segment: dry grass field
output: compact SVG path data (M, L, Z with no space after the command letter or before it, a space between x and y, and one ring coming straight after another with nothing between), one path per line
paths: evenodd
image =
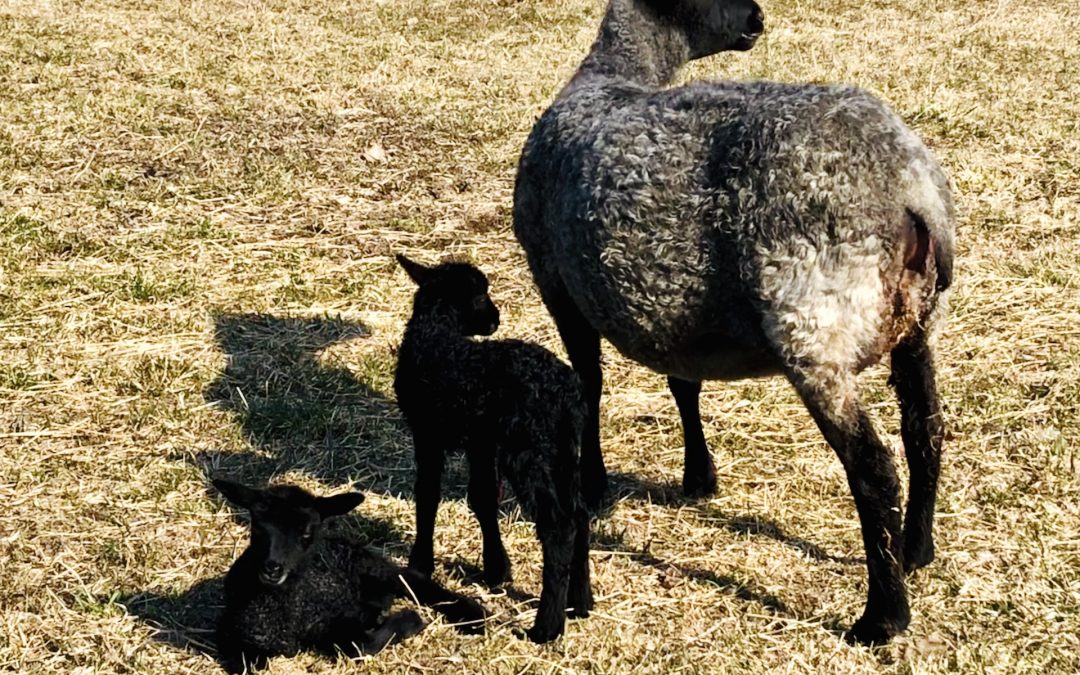
M530 127L589 47L603 8L601 0L104 0L0 0L0 670L33 673L213 673L212 625L220 604L221 576L246 542L245 526L208 486L208 475L297 482L327 494L354 485L370 498L342 527L401 561L413 539L411 441L391 398L394 356L413 289L390 255L401 250L422 261L466 255L488 270L505 319L500 335L535 339L562 350L511 233L509 213L517 155ZM863 608L865 577L857 520L841 467L785 381L707 383L701 404L722 487L713 500L686 501L679 492L683 453L677 412L661 378L607 350L602 434L616 494L596 524L592 558L598 609L553 645L538 647L513 634L532 622L541 558L529 524L508 500L503 531L516 568L513 588L492 592L475 582L481 538L463 497L463 464L453 463L436 539L437 577L484 600L495 614L483 638L463 638L427 609L428 631L363 663L306 656L272 661L270 672L939 672L1054 673L1080 670L1080 45L1080 9L1074 0L828 1L767 0L767 34L753 51L698 62L685 76L855 83L881 95L929 142L954 180L960 213L958 263L952 318L939 343L940 381L950 427L938 511L938 560L911 580L913 626L891 645L874 650L848 646L838 636ZM864 375L874 412L899 453L898 415L881 366Z

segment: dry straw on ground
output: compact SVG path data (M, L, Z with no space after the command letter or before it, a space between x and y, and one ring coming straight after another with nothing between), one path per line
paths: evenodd
M294 481L327 492L353 483L371 494L359 517L342 525L400 559L412 539L410 446L388 386L411 287L388 255L401 250L422 260L466 254L491 272L507 333L559 347L509 230L509 207L516 157L528 129L587 48L601 12L601 0L293 0L206 2L0 0L0 669L28 672L203 673L218 667L205 652L223 572L244 542L244 528L207 488L207 474ZM910 633L878 651L849 647L836 636L861 610L865 583L856 520L841 469L787 386L781 380L709 384L702 408L722 482L716 499L688 502L680 499L681 441L676 412L660 378L608 352L603 437L618 499L597 524L593 555L598 611L552 646L538 647L514 637L512 629L530 624L541 559L528 524L512 515L503 524L516 572L514 591L493 594L472 582L481 542L463 498L458 465L438 533L439 577L484 599L498 613L486 638L464 639L442 624L362 665L303 657L273 661L271 672L717 672L721 671L1060 672L1080 669L1080 476L1076 455L1080 432L1080 67L1080 11L1073 0L801 3L766 2L769 32L755 50L694 65L692 76L852 82L881 94L930 142L954 178L960 206L960 245L953 319L940 345L941 384L951 427L939 507L938 561L911 581L914 617ZM880 367L866 376L881 425L896 440L895 409Z

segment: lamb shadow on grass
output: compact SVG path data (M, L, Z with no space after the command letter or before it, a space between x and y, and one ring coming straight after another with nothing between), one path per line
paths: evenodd
M614 500L625 499L636 501L648 501L655 504L681 506L696 511L703 520L734 533L767 537L796 550L817 562L829 562L846 565L865 565L865 558L833 555L819 545L800 537L788 534L777 522L757 514L728 514L696 498L688 498L683 495L681 485L658 483L629 474L613 473L608 476Z
M347 367L320 360L320 354L334 344L370 334L364 325L333 318L301 318L251 314L221 314L215 318L215 337L220 349L228 356L227 366L203 394L206 401L232 413L251 446L251 453L203 451L188 457L209 476L224 476L254 484L262 484L275 475L295 470L329 485L353 484L357 489L411 499L415 474L410 434L395 404ZM463 498L466 481L455 461L447 464L447 499Z
M200 581L186 591L175 593L152 591L133 592L120 595L116 601L125 608L128 614L134 616L154 630L152 638L177 649L217 658L215 632L217 622L223 607L223 588L224 574Z

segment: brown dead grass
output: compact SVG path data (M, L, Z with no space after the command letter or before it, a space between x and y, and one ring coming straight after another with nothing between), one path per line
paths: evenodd
M509 204L517 153L532 122L570 73L593 37L600 0L418 0L51 3L0 2L0 502L0 669L28 672L214 672L217 664L205 652L223 573L244 542L244 529L207 489L207 473L292 480L326 492L353 483L371 495L349 528L399 559L411 543L411 444L390 398L393 358L411 288L387 255L400 250L430 261L447 254L468 255L492 273L495 296L506 312L505 333L559 346L509 229ZM955 181L961 212L959 266L952 321L939 350L941 382L951 429L939 506L938 561L912 579L913 625L894 645L874 651L847 646L835 635L860 612L865 584L857 526L841 468L784 382L758 381L707 386L702 409L723 486L716 499L686 503L677 493L682 461L678 417L659 377L608 353L603 437L618 499L595 528L596 614L551 646L535 647L511 632L530 623L541 558L529 525L512 512L503 529L515 566L515 593L493 593L468 581L479 558L479 535L463 500L459 465L440 517L437 553L446 582L481 596L497 613L487 637L467 640L440 624L358 667L377 672L625 672L712 671L1060 672L1080 670L1080 472L1077 468L1080 395L1080 75L1080 13L1073 2L859 3L835 0L822 4L768 2L769 34L754 51L695 63L689 76L852 82L882 94L934 146ZM867 373L868 398L894 440L898 423L882 371ZM272 672L345 672L358 666L306 656L274 661Z

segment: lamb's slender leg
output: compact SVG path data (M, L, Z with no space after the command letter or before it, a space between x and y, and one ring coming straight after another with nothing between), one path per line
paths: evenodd
M590 539L590 518L587 511L582 508L575 520L576 526L567 602L570 608L569 614L575 618L584 618L590 615L593 604L589 555Z
M468 502L480 525L483 539L483 561L485 582L490 586L496 586L510 580L510 562L501 539L498 521L498 481L495 464L496 460L493 452L469 452L470 474L468 488Z
M896 347L892 353L892 383L896 390L901 412L901 430L910 476L909 496L904 526L904 565L907 573L931 563L934 558L934 549L932 529L944 428L935 382L933 357L924 332L920 330Z
M839 374L834 371L791 370L789 376L825 437L840 459L845 469L860 520L868 567L868 599L863 615L853 626L849 638L863 644L883 644L908 626L910 615L902 571L902 537L899 504L899 482L889 451L877 436L869 419L858 400L854 374Z
M430 575L434 570L433 541L435 520L441 496L441 479L444 462L444 454L440 448L433 447L426 441L416 438L416 475L415 490L416 514L416 538L409 559L409 567L420 572Z
M567 600L576 530L572 522L568 519L560 522L537 523L538 534L541 541L543 556L542 587L539 605L534 625L528 632L530 639L538 643L544 643L552 640L563 634L565 627Z
M555 322L565 346L572 365L582 381L587 407L587 412L581 447L581 471L582 493L588 506L593 509L601 504L607 489L607 475L600 447L599 414L602 385L600 333L591 326L565 291L554 293L544 293L544 301Z
M674 377L668 377L668 384L677 404L683 426L685 455L684 465L683 488L685 494L690 497L708 496L716 493L717 481L715 468L705 440L700 417L699 398L701 387L701 381L692 382Z

